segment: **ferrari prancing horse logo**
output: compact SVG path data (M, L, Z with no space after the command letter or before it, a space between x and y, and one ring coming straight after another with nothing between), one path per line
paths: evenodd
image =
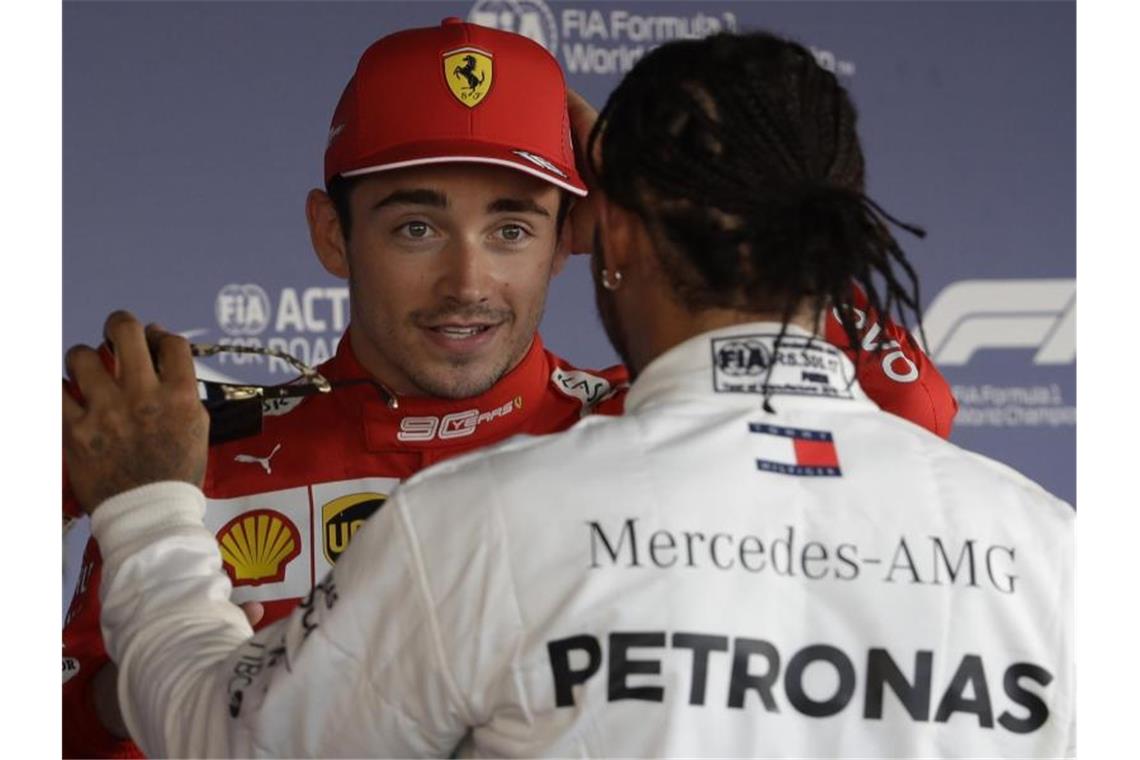
M466 47L444 54L443 62L445 79L452 94L460 103L473 108L485 98L491 87L493 75L492 55L474 48Z

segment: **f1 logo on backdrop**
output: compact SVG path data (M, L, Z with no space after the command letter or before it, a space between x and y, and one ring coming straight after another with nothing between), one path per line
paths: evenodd
M953 283L941 291L926 310L923 324L928 345L924 347L937 366L960 366L969 363L976 351L983 349L1037 349L1032 362L1037 365L1060 365L1074 363L1076 354L1075 311L1075 279L1013 279L1009 280L964 280Z

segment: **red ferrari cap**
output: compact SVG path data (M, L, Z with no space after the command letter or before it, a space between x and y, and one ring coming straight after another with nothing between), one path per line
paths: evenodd
M577 195L586 196L586 187L576 170L570 132L564 76L556 60L540 45L523 36L448 18L438 26L401 31L378 40L364 52L338 103L332 120L325 157L325 183L336 175L353 176L432 163L469 162L501 165L534 175Z

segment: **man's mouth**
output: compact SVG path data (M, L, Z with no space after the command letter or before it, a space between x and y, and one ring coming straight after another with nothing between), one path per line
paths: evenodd
M481 355L492 348L509 327L513 314L507 309L473 308L462 310L442 309L412 313L412 321L432 345L445 356L452 358L462 355L472 356Z
M434 332L452 340L460 340L467 339L486 332L497 325L489 324L455 325L448 324L428 327Z
M423 326L424 331L430 342L449 356L464 354L475 355L486 351L494 342L501 331L502 322L459 323L450 322L438 324L428 324Z

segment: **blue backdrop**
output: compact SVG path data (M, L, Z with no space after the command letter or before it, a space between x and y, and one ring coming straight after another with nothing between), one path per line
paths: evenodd
M761 27L799 39L848 86L860 111L860 128L869 169L869 194L893 214L928 228L926 241L902 240L922 279L929 350L962 403L952 440L1014 466L1069 502L1075 499L1075 2L588 2L544 0L479 0L475 2L71 2L64 3L64 344L97 341L105 314L119 306L203 341L249 342L280 346L315 364L328 356L347 320L346 287L324 273L311 253L302 209L306 191L321 184L322 153L332 109L360 54L376 38L405 27L431 25L450 15L527 34L556 53L572 86L599 107L625 71L648 49L672 38ZM549 346L582 366L604 366L617 361L594 314L586 260L576 256L552 288L542 332ZM212 369L249 379L284 380L288 370L278 363L233 364ZM69 557L83 538L82 529L69 537Z

